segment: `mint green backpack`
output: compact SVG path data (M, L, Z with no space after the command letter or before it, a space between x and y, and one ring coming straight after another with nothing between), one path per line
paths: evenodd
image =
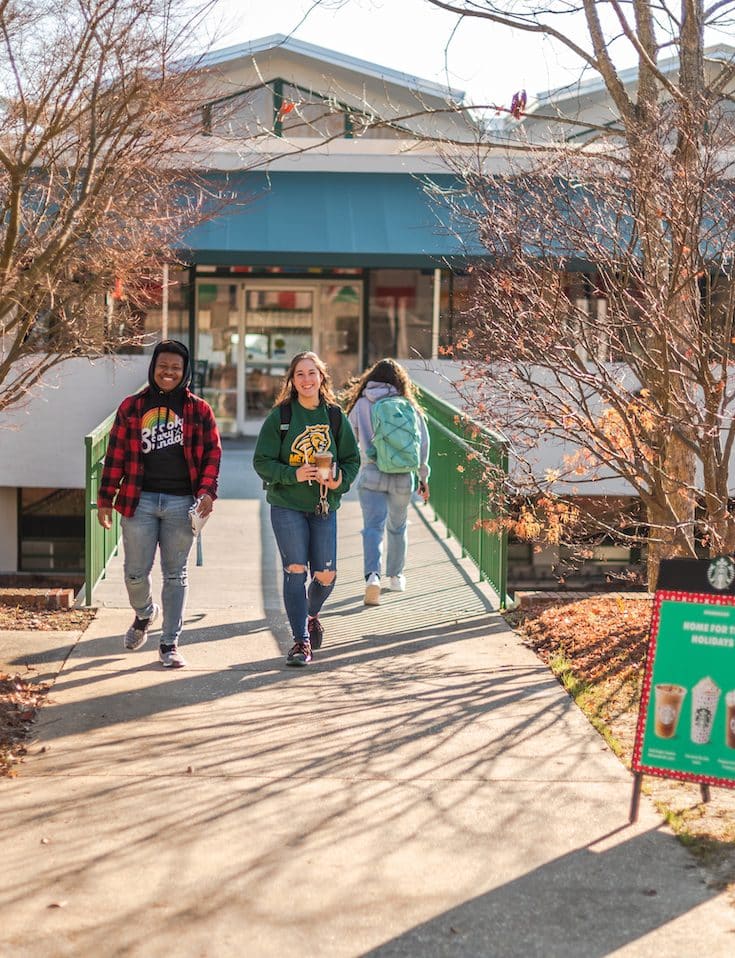
M374 456L377 467L382 472L391 474L400 473L410 473L418 470L421 460L421 433L418 418L419 414L413 405L402 396L389 396L374 402L371 411L371 421L374 433L371 447L368 451L368 455Z

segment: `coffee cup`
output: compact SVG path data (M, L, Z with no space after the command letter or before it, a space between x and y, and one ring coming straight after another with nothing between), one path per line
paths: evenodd
M720 689L710 677L704 677L692 688L691 707L691 742L703 745L709 743L720 694Z
M725 698L726 732L726 745L730 748L735 749L735 689L726 694Z
M323 451L314 453L314 464L317 469L317 477L320 482L327 482L332 476L332 466L333 454L329 451Z
M681 710L681 706L687 690L682 686L671 684L656 684L655 689L655 734L662 738L672 738L675 734Z

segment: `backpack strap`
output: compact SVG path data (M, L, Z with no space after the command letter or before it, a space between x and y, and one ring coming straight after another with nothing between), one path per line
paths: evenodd
M341 407L335 404L328 404L328 414L332 433L336 443L338 443L343 419Z
M329 404L327 408L330 426L330 428L336 443L338 443L343 418L341 407L336 404ZM291 402L287 401L279 406L280 418L280 432L282 441L288 430L290 425L292 414Z
M290 401L283 403L279 406L280 418L280 424L281 440L282 440L289 427L292 415L292 411L291 402Z

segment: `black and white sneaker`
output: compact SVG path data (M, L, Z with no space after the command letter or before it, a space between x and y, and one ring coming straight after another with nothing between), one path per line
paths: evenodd
M186 666L186 661L178 649L177 645L159 645L159 660L164 668L182 668Z
M151 626L158 616L160 611L159 605L154 604L152 614L146 619L142 619L137 616L131 626L127 631L124 637L124 648L128 651L135 651L142 647L145 643Z

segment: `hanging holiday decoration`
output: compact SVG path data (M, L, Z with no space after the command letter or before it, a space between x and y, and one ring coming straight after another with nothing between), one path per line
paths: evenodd
M277 119L280 122L290 113L295 109L295 103L288 101L283 101L278 111Z
M525 110L527 99L526 90L521 90L513 94L510 109L510 113L515 118L519 120Z

